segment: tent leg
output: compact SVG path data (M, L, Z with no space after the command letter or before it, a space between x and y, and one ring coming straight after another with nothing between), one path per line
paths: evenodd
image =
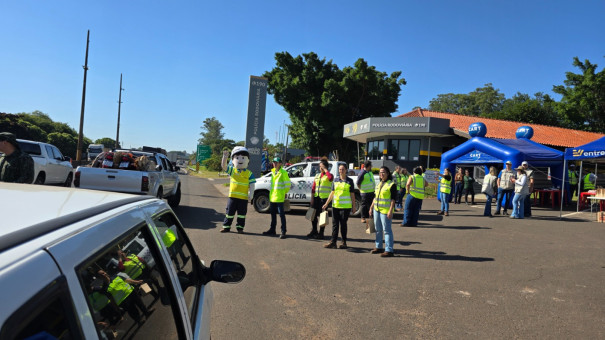
M581 161L579 174L578 177L578 191L577 208L577 212L579 212L579 206L581 194L580 190L581 188L582 175L583 165L583 161Z
M565 190L565 186L566 180L565 182L566 174L567 170L565 157L564 156L563 164L562 183L561 187L560 206L560 214L559 218L562 219L562 212Z

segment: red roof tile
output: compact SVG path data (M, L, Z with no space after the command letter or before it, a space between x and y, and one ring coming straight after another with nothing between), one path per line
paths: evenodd
M562 147L576 147L590 142L605 136L603 134L570 129L543 125L501 120L448 113L418 109L398 116L399 117L432 117L446 119L450 119L450 127L458 133L468 135L468 128L470 124L477 122L481 122L485 124L487 128L486 138L502 138L507 139L516 138L515 133L520 126L530 126L534 129L534 134L531 140L544 145Z

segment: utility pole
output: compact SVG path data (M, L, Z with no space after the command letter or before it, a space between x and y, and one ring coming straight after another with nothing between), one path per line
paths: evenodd
M90 30L88 30L87 37L86 51L85 58L85 65L83 66L84 70L83 86L82 97L81 112L79 129L76 158L76 161L81 161L83 142L83 126L85 106L86 86L87 75L88 65L87 67L88 60L89 44L89 40Z
M290 126L286 125L287 129L286 136L286 141L284 153L284 162L287 162L287 155L288 143L289 131L289 127Z
M120 120L121 102L122 104L121 98L121 94L124 89L122 87L122 73L120 76L120 85L118 107L118 112L117 131L115 143L115 149L118 149L119 147L119 136L120 124Z

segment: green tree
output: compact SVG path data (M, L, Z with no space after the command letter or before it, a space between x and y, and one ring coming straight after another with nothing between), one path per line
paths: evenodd
M401 72L394 72L390 75L377 71L374 66L369 66L364 59L357 60L353 67L347 67L341 70L331 60L321 59L312 52L293 57L287 51L275 54L276 66L270 71L265 72L263 76L268 78L268 93L272 94L277 103L289 114L292 124L289 131L293 144L303 148L311 155L327 154L336 148L344 159L350 159L355 149L355 143L342 138L344 124L368 117L387 117L398 108L396 104L402 85L406 85L405 79L401 78Z
M103 144L105 147L110 148L114 148L115 146L115 140L111 138L107 137L102 137L104 138L96 139L94 142L94 144ZM122 146L117 146L120 147Z
M48 135L48 143L52 144L60 150L63 155L75 158L76 154L77 146L77 137L74 136L68 133L60 132L53 132Z
M562 126L562 120L555 107L555 100L547 94L537 92L532 99L528 94L517 93L511 98L504 101L501 111L486 116L493 118L514 121L557 126Z
M489 83L467 94L455 94L451 93L445 94L440 94L429 102L429 110L443 112L457 113L462 115L475 116L488 116L494 113L501 111L505 100L505 95L500 93L499 89L495 89L491 83Z
M201 127L202 131L200 134L202 137L198 140L199 144L207 145L211 146L213 154L222 152L222 149L220 143L224 138L224 134L222 131L224 127L215 117L205 119Z
M573 128L603 133L605 132L605 68L598 72L597 71L598 64L593 64L588 60L581 62L578 57L574 57L573 62L573 66L579 68L581 73L566 72L566 79L563 85L559 85L553 86L553 92L562 95L561 101L557 105L558 110L562 115L567 125Z

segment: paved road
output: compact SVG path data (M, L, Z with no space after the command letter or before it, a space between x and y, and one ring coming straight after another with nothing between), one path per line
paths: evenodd
M401 214L395 216L395 258L383 258L368 253L374 247L373 238L365 233L358 219L350 219L349 250L323 249L324 242L305 239L311 225L304 218L305 208L296 208L287 216L289 237L284 240L260 235L269 226L269 215L255 213L250 205L245 235L219 233L227 200L215 186L219 181L183 176L183 197L177 213L186 228L200 256L208 261L215 259L236 260L246 265L246 279L238 285L213 284L215 299L212 321L212 339L409 339L509 339L513 338L566 339L605 339L605 224L570 218L560 222L556 211L534 210L534 219L512 220L506 217L484 218L480 206L452 205L450 217L435 216L439 204L434 200L426 200L419 228L400 228Z

